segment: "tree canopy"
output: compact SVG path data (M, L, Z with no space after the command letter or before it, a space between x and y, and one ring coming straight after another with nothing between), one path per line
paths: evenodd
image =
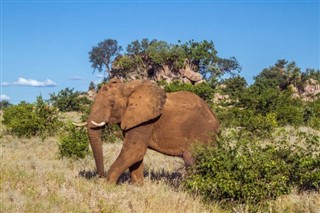
M118 44L116 40L108 39L100 43L89 52L90 56L90 60L92 67L101 71L105 66L110 78L117 77L128 79L145 78L156 80L165 80L169 78L172 80L178 79L183 77L182 73L185 68L201 74L207 80L217 79L226 73L235 73L241 70L240 64L235 57L225 58L218 57L217 52L212 41L206 40L199 42L193 40L183 43L179 40L177 44L170 44L164 41L154 39L152 40L145 38L140 41L136 40L127 45L126 52L121 52L122 48Z
M122 47L118 45L117 41L113 39L107 39L103 41L98 43L98 45L93 47L91 51L89 53L90 63L91 61L93 69L98 69L99 72L102 72L105 67L106 71L110 77L111 75L111 64L114 59L114 58L118 56L122 50Z

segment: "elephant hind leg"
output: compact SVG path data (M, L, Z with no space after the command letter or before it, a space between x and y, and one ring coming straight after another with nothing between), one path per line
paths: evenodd
M132 184L141 185L143 184L144 174L143 175L144 169L144 167L143 160L142 160L135 163L131 166L129 168L130 173L131 177L131 182Z

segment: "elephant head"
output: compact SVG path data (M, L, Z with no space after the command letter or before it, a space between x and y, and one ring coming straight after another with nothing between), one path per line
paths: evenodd
M101 137L101 129L104 125L113 124L120 124L120 126L124 132L152 119L156 118L161 115L166 99L166 94L162 89L152 82L145 80L139 80L123 83L118 79L111 79L109 83L101 87L96 97L92 107L91 112L87 121L87 125L90 144L92 148L97 168L98 175L104 176L104 170L103 155Z

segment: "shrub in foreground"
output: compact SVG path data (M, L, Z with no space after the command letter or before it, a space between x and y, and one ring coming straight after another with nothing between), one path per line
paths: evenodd
M75 158L75 159L82 158L89 154L89 148L87 132L86 128L78 127L75 126L70 123L66 125L65 130L61 135L58 142L59 153L60 157Z
M35 104L31 104L23 102L17 105L13 105L5 109L4 110L3 119L2 123L7 127L7 129L10 133L19 137L26 137L39 136L43 137L54 135L61 126L61 121L59 120L58 111L53 107L48 106L39 95Z
M219 138L213 147L204 147L200 146L195 148L196 158L196 165L187 177L185 181L185 185L188 189L201 195L207 200L229 201L246 204L252 208L269 200L274 199L281 195L289 193L293 187L297 187L301 189L314 189L319 190L320 186L320 136L303 134L299 139L303 141L303 145L291 144L284 139L263 145L248 133L240 131Z

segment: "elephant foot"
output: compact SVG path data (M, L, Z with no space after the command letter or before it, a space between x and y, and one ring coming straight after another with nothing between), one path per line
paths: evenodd
M117 183L119 176L120 175L114 175L113 173L109 172L108 173L106 177L106 180L108 184L115 185Z
M131 175L131 182L130 180L131 184L139 186L142 186L144 181L144 178L142 177L137 177L133 175Z
M144 168L143 161L144 160L142 160L135 163L130 167L129 168L130 173L131 177L131 183L135 185L143 185L144 176L143 173Z

